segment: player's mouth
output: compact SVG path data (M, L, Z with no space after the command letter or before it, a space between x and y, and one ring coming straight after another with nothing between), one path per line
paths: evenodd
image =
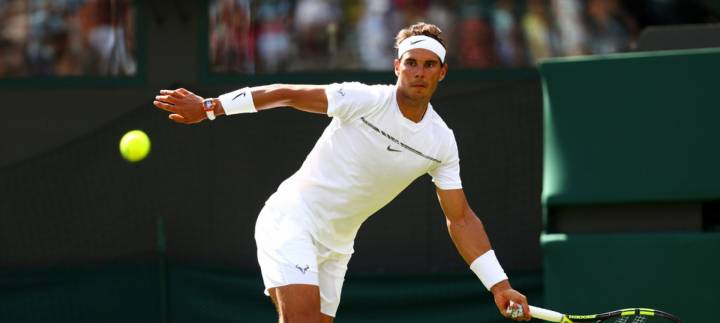
M416 88L425 88L428 86L424 83L411 83L411 87Z

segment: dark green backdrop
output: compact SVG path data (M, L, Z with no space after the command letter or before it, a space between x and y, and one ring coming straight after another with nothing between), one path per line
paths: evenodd
M717 274L720 270L717 202L720 198L720 153L716 147L720 137L717 78L720 67L720 48L708 49L620 54L605 56L548 60L540 65L544 91L544 177L543 198L546 221L545 230L552 233L543 236L545 298L548 306L564 311L583 312L598 312L627 307L648 307L662 309L678 315L687 322L712 322L700 308L718 308L720 301L715 291L720 285ZM564 232L556 226L561 220L573 224L573 232Z
M284 109L215 120L190 127L169 122L165 112L152 108L149 96L138 107L69 141L0 168L0 322L78 322L115 321L157 322L159 318L172 322L268 322L275 316L270 301L263 295L252 235L255 218L263 203L282 180L297 170L330 118ZM445 81L432 103L454 131L460 147L463 183L472 207L484 221L500 260L511 274L514 284L539 304L541 300L539 231L540 227L541 93L538 79L534 76L499 80L485 74L461 73ZM367 221L359 233L337 322L435 322L458 321L495 322L500 318L489 295L454 250L429 177L420 178L387 207ZM153 143L149 157L139 164L127 164L118 154L118 141L124 132L137 128L147 131ZM206 95L223 93L237 86L229 84L215 87L188 87ZM345 80L328 77L318 83ZM33 128L38 122L18 120ZM378 75L369 74L367 83Z

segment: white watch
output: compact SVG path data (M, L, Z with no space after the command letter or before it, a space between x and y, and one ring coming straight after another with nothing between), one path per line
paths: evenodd
M210 120L214 120L215 118L214 110L215 104L214 99L210 98L209 98L203 100L203 109L207 115L208 119Z

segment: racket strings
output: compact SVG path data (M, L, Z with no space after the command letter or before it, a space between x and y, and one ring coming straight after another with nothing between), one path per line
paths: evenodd
M613 318L601 322L614 323L646 323L659 322L657 323L664 322L671 322L671 321L658 318L657 319L642 315L633 315L629 316L625 316Z

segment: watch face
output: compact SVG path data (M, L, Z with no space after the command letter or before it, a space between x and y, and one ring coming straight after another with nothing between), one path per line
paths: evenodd
M211 99L207 99L203 101L203 105L205 110L213 110L213 101Z

